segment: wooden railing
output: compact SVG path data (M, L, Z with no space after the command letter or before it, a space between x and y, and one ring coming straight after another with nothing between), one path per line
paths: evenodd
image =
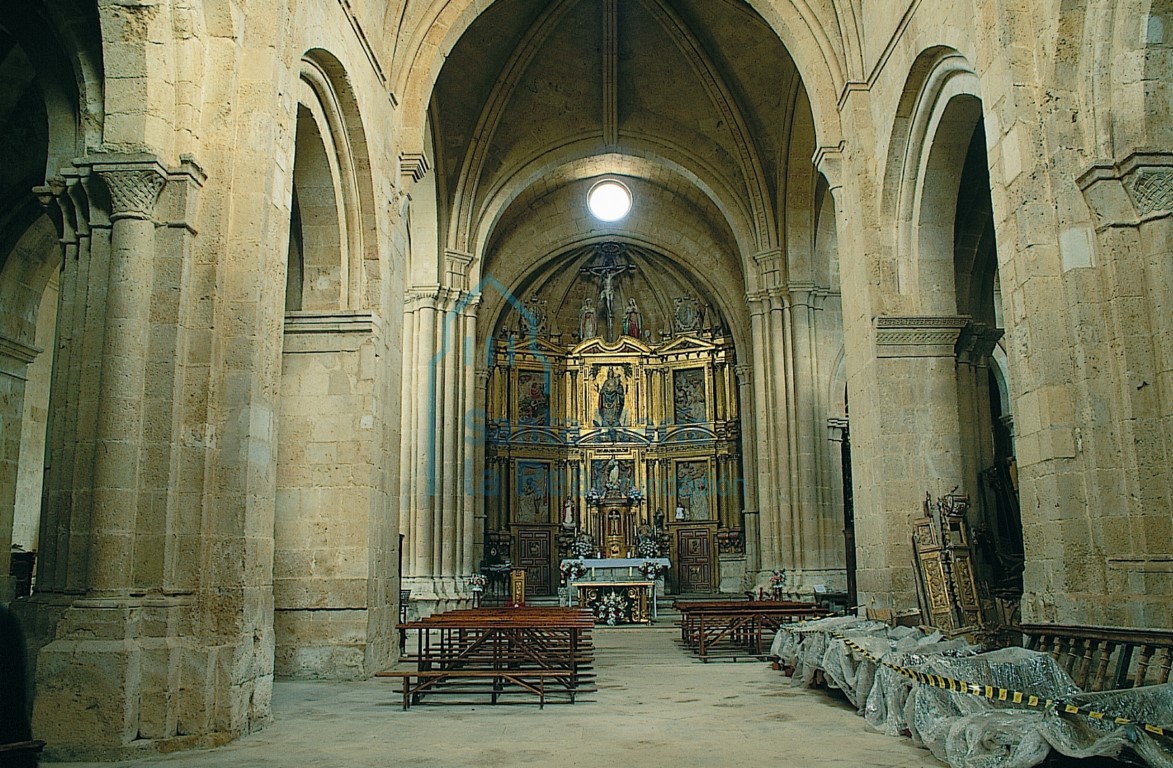
M1086 691L1113 690L1168 682L1173 656L1173 631L1159 630L1138 630L1101 627L1044 624L1024 624L1019 627L1025 637L1025 648L1050 653L1080 688Z

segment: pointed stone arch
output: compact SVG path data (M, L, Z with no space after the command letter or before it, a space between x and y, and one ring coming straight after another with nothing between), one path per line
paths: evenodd
M971 65L958 51L939 46L922 52L914 62L898 105L885 172L884 194L881 203L881 218L897 221L891 268L881 270L887 280L880 287L886 294L904 296L906 308L924 314L952 314L957 311L953 275L953 225L957 192L965 156L974 127L982 118L980 83Z

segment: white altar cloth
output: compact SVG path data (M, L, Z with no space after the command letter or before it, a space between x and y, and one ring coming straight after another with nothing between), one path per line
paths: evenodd
M644 562L652 562L661 566L666 570L670 565L669 559L661 557L651 557L643 558L591 558L571 559L570 561L581 561L588 573L579 581L591 582L645 580L643 575L638 569ZM657 617L656 602L656 594L663 591L663 575L651 582L650 593L652 619ZM568 583L570 604L577 605L577 582L573 580ZM562 563L569 562L564 559Z

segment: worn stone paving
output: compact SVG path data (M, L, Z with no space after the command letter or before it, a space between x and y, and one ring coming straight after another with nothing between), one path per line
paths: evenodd
M676 631L667 627L599 629L595 633L598 690L573 705L550 704L542 711L535 704L497 705L427 705L402 711L396 681L381 679L349 683L297 681L277 682L274 694L274 722L264 730L217 749L136 760L121 765L181 768L406 765L415 768L517 766L637 766L641 768L705 766L823 766L844 768L942 766L929 753L906 740L873 733L845 701L829 693L790 687L789 679L762 662L697 662L675 645ZM62 768L99 768L100 763L61 763Z

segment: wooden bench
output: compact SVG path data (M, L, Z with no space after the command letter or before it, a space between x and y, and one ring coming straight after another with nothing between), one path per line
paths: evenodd
M425 693L462 694L489 694L491 703L496 704L501 695L510 692L505 686L511 685L516 687L512 690L528 692L538 696L540 710L544 708L546 697L546 680L552 678L566 678L565 671L546 669L491 670L487 669L432 669L428 670L392 670L376 673L376 677L397 677L402 679L403 710L408 709L412 703L419 703ZM461 680L486 682L490 687L464 688L440 687L445 683ZM571 688L569 692L570 702L574 703L575 689Z
M1088 691L1114 690L1168 682L1173 654L1173 630L1139 630L1103 627L1045 624L1024 624L1019 626L1028 649L1049 653L1064 669L1081 689Z
M587 609L532 607L528 608L486 608L451 611L400 624L400 630L417 632L416 652L400 661L416 665L414 670L392 670L379 675L404 678L405 706L425 693L489 693L494 704L502 693L523 691L538 695L543 707L551 682L573 702L577 693L592 690L594 653L591 632L594 626L594 615Z
M783 625L830 615L830 611L815 604L789 601L768 601L737 600L733 601L676 601L675 606L681 613L681 643L704 661L719 655L724 658L765 658L765 645Z

